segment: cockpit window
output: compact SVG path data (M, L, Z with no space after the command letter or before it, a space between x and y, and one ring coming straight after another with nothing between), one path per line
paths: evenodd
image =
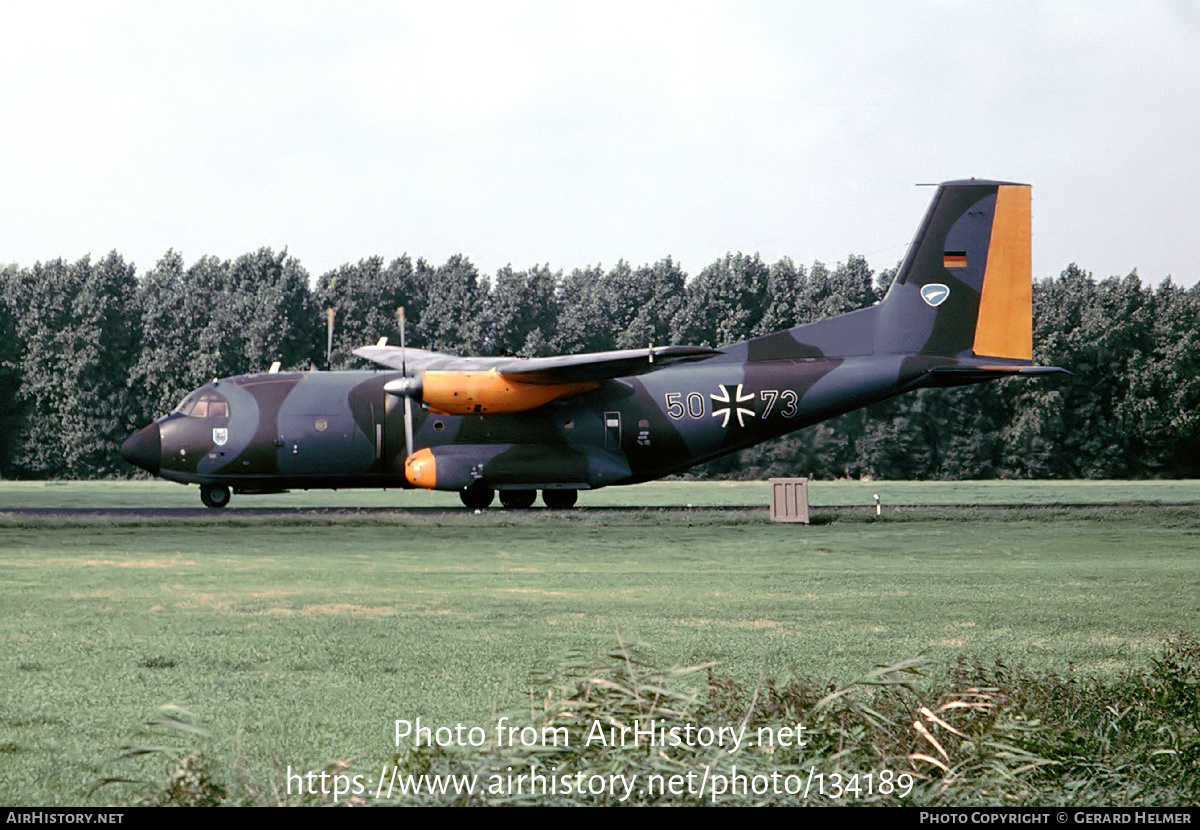
M187 396L177 408L177 412L190 417L220 419L229 419L229 403L216 392L204 392Z

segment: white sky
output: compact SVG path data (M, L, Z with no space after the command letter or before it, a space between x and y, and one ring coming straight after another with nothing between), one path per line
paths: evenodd
M556 271L626 260L635 266L671 255L692 275L730 250L833 264L859 252L878 270L899 261L932 193L913 184L974 176L1034 184L1034 275L1055 276L1072 260L1101 278L1137 269L1144 283L1200 279L1200 4L1192 0L1053 2L576 2L532 3L72 2L0 0L0 263L102 255L115 248L145 272L171 247L190 264L204 254L230 258L265 246L288 249L314 275L370 255L423 257L436 264L460 252L486 272L547 262Z

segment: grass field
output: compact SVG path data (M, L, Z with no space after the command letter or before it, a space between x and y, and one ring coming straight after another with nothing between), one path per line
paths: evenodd
M814 482L809 492L812 506L873 506L873 494L879 494L883 505L1009 504L1018 505L1138 503L1159 504L1200 503L1200 482L1193 480L1162 481L1070 481L872 482L848 481ZM0 522L5 510L59 507L80 509L145 507L192 508L200 506L198 488L157 481L98 482L0 482ZM580 493L579 508L642 507L765 507L770 499L768 482L706 482L666 481ZM460 508L456 494L417 490L348 490L340 491L296 491L278 495L234 496L230 511L249 508L412 509Z
M29 513L28 508L196 507L196 489L154 482L0 484L0 805L80 805L120 800L117 787L85 795L99 777L131 773L113 760L160 704L182 704L211 734L209 753L243 762L249 779L276 779L275 765L315 771L350 755L367 771L394 755L393 721L420 716L425 723L487 725L494 714L522 703L532 674L552 668L569 652L600 653L619 640L640 641L661 667L719 661L719 670L752 685L759 676L857 676L874 666L921 654L942 663L961 655L1105 678L1145 665L1171 634L1200 632L1200 517L1196 482L1002 483L816 483L811 494L819 523L809 527L772 524L766 516L766 484L665 483L582 494L583 506L627 509L472 513L434 509L456 505L454 496L405 492L308 493L238 498L228 510L183 518ZM415 506L410 512L327 513L316 508ZM239 516L242 507L306 507L314 512ZM886 509L880 521L867 506L877 491ZM1029 505L1000 510L938 505ZM862 511L820 511L832 505L863 505ZM1063 508L1088 503L1127 506Z

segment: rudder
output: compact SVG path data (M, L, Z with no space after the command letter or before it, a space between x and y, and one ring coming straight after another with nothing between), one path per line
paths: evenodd
M975 356L999 357L1032 360L1032 279L1031 256L1031 187L1016 185L1001 185L998 189L994 219L973 348Z

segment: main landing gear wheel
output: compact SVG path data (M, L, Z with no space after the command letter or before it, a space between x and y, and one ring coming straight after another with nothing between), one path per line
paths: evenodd
M492 488L488 487L472 487L472 488L461 490L459 495L462 502L467 508L481 510L486 508L492 503L494 496L494 492Z
M574 506L577 500L578 491L574 489L547 489L542 492L543 501L547 508L554 509L568 509Z
M222 485L201 485L200 490L201 500L207 507L217 509L223 508L227 506L231 497L230 489L226 486Z
M508 509L526 509L532 506L536 498L536 490L501 490L499 494L500 500L503 506Z

